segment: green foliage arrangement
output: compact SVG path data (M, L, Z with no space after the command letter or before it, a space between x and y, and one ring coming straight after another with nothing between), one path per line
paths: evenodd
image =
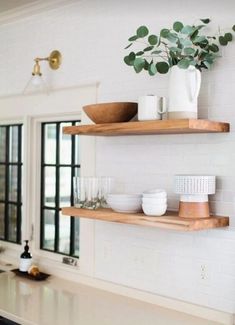
M182 22L176 21L170 30L165 28L160 31L160 35L150 34L148 28L145 26L140 26L137 30L135 35L129 38L130 43L125 49L130 48L134 43L142 45L142 48L137 50L136 52L132 51L128 55L124 57L124 61L128 66L132 66L137 74L143 70L149 73L150 76L154 76L156 73L165 74L172 66L177 65L179 68L186 69L190 66L193 66L201 71L203 69L209 69L216 59L220 57L219 52L221 46L225 46L233 40L233 32L235 32L235 25L228 31L223 33L219 30L216 35L203 35L202 30L212 21L208 18L204 19L200 19L200 24L194 25L184 25Z

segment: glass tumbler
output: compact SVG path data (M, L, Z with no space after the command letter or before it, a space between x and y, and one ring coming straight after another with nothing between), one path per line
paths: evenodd
M84 206L84 208L91 209L97 209L100 205L99 193L100 191L100 182L98 177L86 177L85 182L85 190L86 198Z
M86 181L85 177L73 177L73 184L74 202L74 206L78 208L83 208L85 207L86 199L86 194L85 189L86 191L86 187L85 185Z
M112 193L113 192L114 182L114 178L112 177L101 177L100 180L100 203L103 208L109 208L109 205L107 203L107 198L108 194Z

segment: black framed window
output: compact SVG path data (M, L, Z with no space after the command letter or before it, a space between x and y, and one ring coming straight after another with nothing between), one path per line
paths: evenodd
M15 124L13 125L0 125L0 240L21 244L21 226L22 204L22 128L23 128L22 124Z
M48 251L72 256L79 257L79 219L73 217L63 216L60 209L65 206L69 206L73 205L73 176L79 176L80 172L79 151L79 136L64 135L62 131L64 126L78 125L80 121L69 121L51 122L42 123L42 141L41 164L41 228L40 235L41 239L40 248Z

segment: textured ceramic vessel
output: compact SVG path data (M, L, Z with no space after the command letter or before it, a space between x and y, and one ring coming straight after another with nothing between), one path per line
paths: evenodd
M216 181L215 183L216 176L208 176L186 175L175 175L175 187L174 189L175 193L180 194L179 212L179 216L185 218L192 218L197 219L206 218L210 217L209 204L208 199L208 195L215 193L215 187Z

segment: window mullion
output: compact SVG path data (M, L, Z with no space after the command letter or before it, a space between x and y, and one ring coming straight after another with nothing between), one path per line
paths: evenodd
M59 250L59 214L60 194L60 188L59 190L60 184L60 170L59 166L60 160L60 123L57 123L56 126L56 185L55 183L56 188L55 203L56 207L55 214L55 247L54 245L55 252L58 252Z
M5 175L5 240L7 241L9 238L9 219L8 208L9 190L9 151L9 137L10 127L8 126L6 126L6 145L5 160L6 164Z
M40 232L40 248L42 249L44 245L44 227L45 223L44 210L44 197L45 189L44 191L45 183L45 169L44 164L45 158L44 160L45 154L44 156L45 149L44 151L45 145L45 136L44 138L45 130L45 124L42 124L41 133L41 174L41 213Z
M22 208L21 210L22 191L22 169L21 165L22 157L22 147L21 149L22 140L21 142L22 136L22 127L20 126L18 126L18 163L17 188L17 243L21 243L21 214Z
M73 176L75 176L75 137L73 134L71 137L71 201L70 203L72 207L74 201L74 197L73 192L74 194L73 187ZM75 222L74 217L70 217L70 255L74 255L75 249ZM75 121L71 124L74 126L75 125Z

